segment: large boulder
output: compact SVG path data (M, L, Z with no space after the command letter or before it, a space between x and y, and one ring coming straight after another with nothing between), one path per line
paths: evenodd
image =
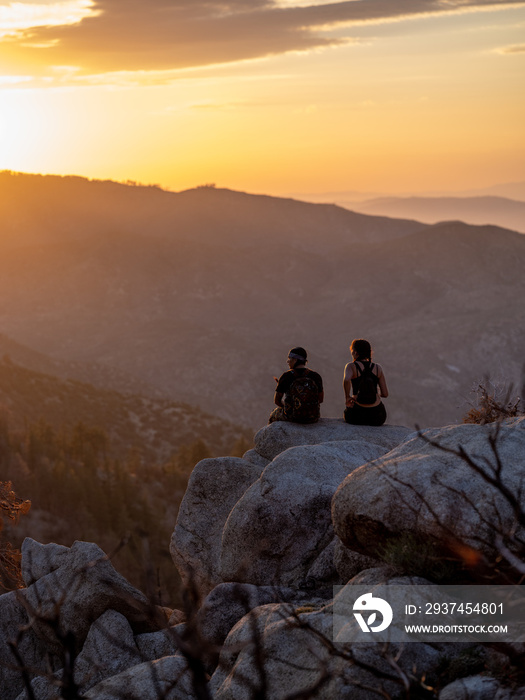
M357 645L353 648L345 645L333 643L333 614L332 605L309 612L295 611L288 606L268 604L257 609L237 623L226 640L220 658L220 662L210 682L210 689L215 700L252 700L253 690L266 685L265 697L280 700L303 693L308 697L330 700L337 698L349 700L365 700L390 693L389 697L401 696L404 681L408 674L422 677L436 668L444 657L440 652L425 644L408 644L404 649L398 648L385 649L383 645L371 643ZM396 659L396 666L389 661L388 655Z
M315 593L302 592L292 588L265 586L256 586L252 584L230 583L224 583L217 586L205 599L196 617L199 632L206 644L216 648L220 647L235 624L253 609L266 605L285 602L297 606L314 600L321 605L321 599L315 599Z
M193 684L191 675L188 671L186 659L180 654L170 655L155 661L146 662L132 667L121 673L105 680L98 684L84 695L85 700L121 700L125 698L132 700L184 700L194 700L196 696L193 689Z
M449 684L443 688L439 694L439 700L509 700L511 694L508 689L503 689L498 681L494 678L483 676L471 676L465 678L459 679Z
M153 661L161 658L165 656L171 656L177 654L179 650L179 644L184 628L184 623L180 623L155 632L145 633L135 636L135 642L143 661Z
M288 585L301 586L307 582L324 581L327 585L339 581L333 558L333 547L324 552L334 538L330 515L330 500L339 483L355 468L384 454L410 434L409 429L392 426L351 426L338 419L324 419L310 426L279 422L263 428L256 435L256 449L248 452L243 459L231 457L202 460L193 470L179 513L169 549L185 583L193 582L202 598L221 582L232 581L252 583L258 585Z
M107 610L113 610L120 613L140 630L155 629L156 624L151 615L151 609L145 596L116 571L103 551L95 543L75 542L65 553L63 548L48 548L32 540L25 540L22 550L22 568L28 579L34 581L29 587L19 592L18 599L33 620L32 627L42 639L50 651L60 653L62 649L62 639L68 634L74 637L77 649L81 648L93 622ZM42 565L47 557L47 566ZM34 580L37 573L41 576Z
M2 700L13 700L24 690L24 682L22 674L18 668L19 664L32 670L32 674L47 671L46 649L43 642L29 625L29 617L25 608L20 600L18 591L14 591L0 595L0 686ZM16 651L14 654L11 644L15 645Z
M126 618L112 610L108 610L99 619L95 621L91 627L81 652L75 660L73 678L80 694L85 692L103 680L118 674L126 669L139 663L141 659L135 643L132 630ZM38 700L52 700L62 697L61 684L67 681L63 669L55 673L53 677L45 676L40 676L34 679L31 685L34 698ZM17 700L28 700L30 694L26 691L18 696Z
M355 440L381 446L387 452L405 440L413 431L405 427L386 425L379 427L349 425L343 419L329 418L322 418L317 423L305 425L282 421L275 422L259 430L256 434L254 440L256 453L269 460L273 460L277 455L294 446L313 445L330 442Z
M27 588L0 596L0 684L3 700L15 699L24 689L23 675L16 665L21 665L28 670L29 679L33 678L33 691L37 698L55 697L58 689L52 678L47 677L50 671L57 671L56 679L60 674L59 660L64 658L67 644L72 646L67 653L81 653L77 659L76 682L84 688L106 676L140 660L129 622L139 631L156 629L159 623L155 618L145 596L116 572L105 553L94 543L76 542L69 548L54 544L43 545L27 537L22 546L22 570ZM9 646L11 640L15 642L17 658ZM130 647L127 656L123 650L123 643Z
M315 571L311 569L312 565L334 538L330 509L331 498L341 481L353 470L385 453L386 447L361 440L340 441L288 448L272 460L264 470L258 480L245 492L232 509L224 526L220 554L220 576L223 581L236 581L264 585L302 586ZM318 571L326 571L326 562L321 562Z
M118 674L135 665L141 660L134 638L131 626L124 616L113 610L107 610L102 616L95 621L91 627L81 652L76 660L74 673L75 681L78 685L82 694L103 680Z
M69 551L68 547L54 543L42 544L27 536L23 542L21 550L22 558L21 567L22 575L26 588L39 579L57 569L67 561Z
M230 457L201 460L193 470L179 512L169 551L185 584L190 582L197 587L202 597L206 596L221 580L219 573L219 558L222 530L231 510L247 489L258 479L263 467L239 458Z
M370 556L386 543L408 533L440 547L457 548L458 543L494 555L498 535L508 535L517 525L515 512L509 499L504 494L505 490L511 499L516 498L523 512L525 508L524 470L525 440L525 417L505 422L499 426L459 425L424 431L420 436L414 436L384 456L353 471L338 488L333 499L332 516L335 531L346 547ZM523 537L523 528L519 525L515 535Z

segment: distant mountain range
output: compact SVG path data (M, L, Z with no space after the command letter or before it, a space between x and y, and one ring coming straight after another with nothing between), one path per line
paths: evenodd
M487 374L505 382L521 383L525 326L525 236L493 226L478 227L456 222L429 226L416 221L359 214L331 205L252 195L207 187L180 193L73 178L47 177L5 173L0 174L0 330L10 339L61 362L104 367L109 376L126 378L174 400L196 405L208 413L256 427L267 420L275 387L273 377L286 369L285 356L292 345L304 345L310 351L310 365L324 376L326 393L324 415L342 414L342 370L349 358L348 345L353 337L370 337L390 384L389 422L434 425L457 420L466 410L470 389Z
M426 223L435 223L446 220L460 220L467 223L479 225L494 224L520 232L525 234L525 201L520 201L494 196L452 198L452 197L432 198L422 197L400 198L383 198L348 204L353 210L368 214L416 219Z
M397 198L464 198L499 197L521 201L525 201L525 181L520 182L502 183L483 188L460 191L442 190L444 191L415 192L393 193L348 190L344 191L313 193L296 193L290 196L312 202L339 203L343 201L348 202L364 202L372 199Z
M495 225L525 233L525 181L492 186L484 189L468 191L463 193L437 192L424 195L390 195L350 191L304 194L301 198L314 203L333 203L353 211L374 215L413 219L430 224L446 221L457 220L476 225Z

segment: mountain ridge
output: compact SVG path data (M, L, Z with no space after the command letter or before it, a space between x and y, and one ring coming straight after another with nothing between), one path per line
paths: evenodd
M335 232L330 238L336 241L359 224L368 237L380 237L385 231L390 236L409 227L415 229L420 225L409 221L384 226L383 217L373 217L353 212L331 204L316 204L265 195L257 195L212 187L201 187L176 193L163 190L157 187L140 186L89 180L77 177L44 176L15 174L4 171L0 176L0 190L5 194L0 205L5 240L6 231L23 233L23 226L36 228L40 235L55 236L61 243L66 239L92 236L91 226L97 225L97 231L105 235L137 233L184 240L199 238L208 245L219 235L238 244L276 228L288 235L297 233L299 210L302 236L329 221ZM73 236L70 222L62 220L59 208L82 214L83 227L76 223ZM246 232L246 208L252 220L250 237ZM58 222L49 233L48 216L54 216ZM210 236L210 226L215 232Z
M516 200L494 195L471 197L388 197L341 204L352 210L367 214L415 219L427 224L432 224L450 219L457 219L475 225L484 225L491 224L525 233L525 201Z
M105 214L119 210L106 195L89 221L68 200L69 218L57 208L57 225L77 231L69 241L14 249L0 237L0 328L13 339L58 360L102 363L139 379L173 399L200 406L206 412L251 425L262 424L273 407L274 377L286 369L284 359L289 348L298 344L308 348L311 367L321 373L325 381L324 415L341 415L343 407L341 381L344 364L349 361L348 346L353 337L369 337L392 389L387 404L390 422L408 425L436 425L459 420L470 390L490 369L508 383L520 384L525 327L524 304L525 236L501 229L450 222L434 226L351 213L343 210L209 188L193 191L184 208L185 229L180 233L181 214L156 226L153 218L144 229L144 213L160 199L157 190L143 188L134 204L132 186L128 186L125 215L117 232ZM41 231L33 209L33 238ZM497 361L489 360L485 348L494 348ZM46 237L53 220L48 218L42 236ZM412 369L407 378L407 352ZM143 205L149 193L154 204ZM243 208L231 205L242 198ZM83 190L92 186L82 181Z

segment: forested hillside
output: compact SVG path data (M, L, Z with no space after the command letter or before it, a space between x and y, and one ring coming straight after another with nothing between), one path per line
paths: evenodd
M7 523L1 539L19 547L24 537L70 545L76 540L96 541L108 554L125 543L116 556L115 566L139 587L147 586L144 578L150 565L158 578L163 596L171 601L178 595L178 577L169 557L168 545L187 480L195 464L203 458L225 454L240 455L251 446L251 432L185 404L98 389L86 383L62 379L25 368L4 357L0 362L0 482L11 482L18 497L31 501L31 508L18 524Z
M16 429L43 420L59 432L64 428L71 428L79 423L103 430L107 437L107 447L112 457L123 459L133 454L145 464L152 464L165 462L184 445L188 445L202 440L213 455L229 454L239 440L251 441L252 431L206 413L191 405L164 399L157 399L134 394L122 394L116 391L99 389L87 383L71 380L64 380L52 375L30 370L15 363L5 355L0 361L0 404L8 413L10 426Z
M132 457L122 460L110 458L111 444L104 430L78 424L70 430L58 432L43 421L26 429L14 431L9 428L4 414L0 423L0 473L3 481L11 481L17 496L31 501L31 509L15 527L11 524L4 529L3 538L19 548L24 537L29 536L45 543L49 541L70 545L76 540L96 541L108 554L115 551L121 543L126 543L115 559L116 567L138 585L144 587L147 564L157 571L164 595L172 598L177 594L178 584L168 553L169 539L188 477L197 460L211 455L202 441L182 449L165 465L145 466ZM142 535L147 543L146 551L142 551Z

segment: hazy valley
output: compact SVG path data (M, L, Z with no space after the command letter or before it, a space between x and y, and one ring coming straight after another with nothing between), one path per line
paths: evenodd
M0 360L0 405L10 428L19 430L43 420L55 431L72 430L78 424L103 430L107 434L108 444L106 449L112 457L123 460L133 458L147 465L160 465L169 461L182 446L187 446L199 441L204 441L211 454L219 455L232 452L237 441L244 439L247 445L251 443L252 431L203 412L196 407L166 399L149 397L129 393L123 394L113 390L97 388L90 384L70 379L64 380L52 375L34 371L14 363L8 355Z
M303 344L310 352L311 366L323 374L326 386L325 416L341 414L341 376L352 337L370 337L392 389L388 403L390 422L429 425L455 421L463 414L472 386L486 375L517 384L521 381L524 333L525 237L493 226L475 227L455 222L429 226L412 221L366 216L335 207L206 188L179 193L71 178L55 178L3 174L1 257L0 261L1 329L9 338L56 360L78 363L96 363L174 400L194 404L206 411L252 427L263 424L272 405L275 376L285 369L284 357L290 345Z
M349 208L368 214L416 219L426 223L434 223L446 220L457 220L476 225L484 225L490 222L509 229L525 233L525 202L496 196L480 196L478 197L421 197L399 198L381 198L348 204Z
M367 193L354 191L296 195L307 202L334 203L350 210L367 214L390 217L414 219L429 224L447 221L462 221L469 224L482 225L490 224L525 233L525 181L494 186L483 189L461 192L440 192L425 194L410 194L394 196L380 193Z

